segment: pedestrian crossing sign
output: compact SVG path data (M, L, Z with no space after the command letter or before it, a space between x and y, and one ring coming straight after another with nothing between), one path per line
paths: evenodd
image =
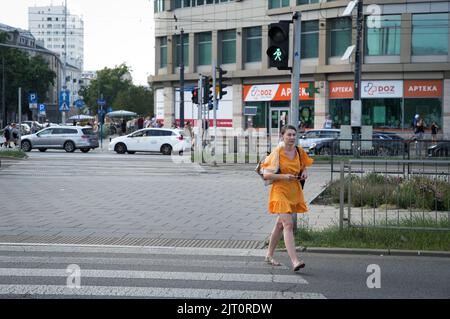
M59 110L63 112L67 112L71 110L70 109L69 105L65 102L63 102L63 104L62 102Z

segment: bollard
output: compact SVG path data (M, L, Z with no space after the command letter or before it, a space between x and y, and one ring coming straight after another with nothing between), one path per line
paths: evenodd
M343 229L344 208L344 193L345 189L344 172L344 161L341 161L340 164L340 179L341 184L340 191L340 209L339 226L339 230L342 231Z

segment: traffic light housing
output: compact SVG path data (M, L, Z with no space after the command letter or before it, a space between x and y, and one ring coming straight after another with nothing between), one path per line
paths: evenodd
M223 81L227 80L229 78L224 78L223 75L224 75L228 72L219 67L218 70L219 75L218 78L218 83L219 89L218 98L219 100L223 98L223 96L227 94L227 92L223 90L229 85L223 83Z
M203 104L212 104L213 102L213 89L214 91L213 83L213 79L210 77L205 77L204 80L203 84L204 88L203 93Z
M198 101L198 88L196 88L191 91L192 95L192 99L191 99L193 104L199 104Z
M277 23L273 23L269 25L269 29L268 33L269 37L269 47L266 52L269 58L269 67L275 67L279 70L289 70L288 63L289 65L289 30L291 21L280 21Z

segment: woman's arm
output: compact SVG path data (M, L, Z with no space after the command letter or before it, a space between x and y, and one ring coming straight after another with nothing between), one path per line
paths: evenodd
M263 174L264 180L295 180L297 179L295 175L289 174L280 174L266 173L268 174Z

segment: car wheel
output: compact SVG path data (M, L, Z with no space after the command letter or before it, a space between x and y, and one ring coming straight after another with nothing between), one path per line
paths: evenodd
M164 155L171 155L172 151L172 149L171 145L167 144L164 144L161 148L161 153Z
M21 145L21 149L26 152L30 152L32 149L32 147L30 141L26 140L22 141Z
M115 151L119 154L125 154L123 153L127 152L127 148L125 144L123 143L118 143L115 147Z
M47 148L39 148L39 151L42 152L46 152Z
M131 154L135 154L137 152L133 151L129 151L126 153Z
M64 144L64 150L67 152L71 153L75 151L75 144L73 142L69 141Z
M319 155L331 155L331 148L327 147L322 147L324 148L321 148L318 152Z
M87 153L91 150L88 148L82 148L81 150L80 148L81 152L86 153Z

